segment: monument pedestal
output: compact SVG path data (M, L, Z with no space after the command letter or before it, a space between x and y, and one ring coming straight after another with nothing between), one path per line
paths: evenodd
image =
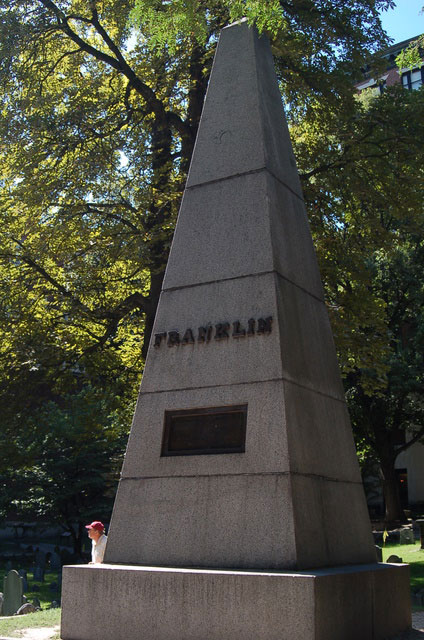
M95 566L68 566L64 568L64 598L68 604L62 615L61 637L71 640L125 640L132 638L167 640L380 640L411 627L410 603L404 600L409 598L409 565L393 565L381 563L296 572L240 571L146 567L104 564Z

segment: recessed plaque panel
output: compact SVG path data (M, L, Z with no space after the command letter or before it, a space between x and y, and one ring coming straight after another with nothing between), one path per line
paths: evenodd
M171 411L165 411L165 427L161 456L196 455L203 455L233 453L243 453L245 449L245 444L247 413L247 405Z

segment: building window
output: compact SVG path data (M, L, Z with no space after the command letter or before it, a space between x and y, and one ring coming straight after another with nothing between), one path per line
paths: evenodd
M412 88L411 83L411 71L407 71L409 72L402 73L402 83L403 87L409 90L413 89Z
M424 82L424 66L420 69L415 69L402 73L402 77L401 79L403 87L409 90L414 90L420 88Z

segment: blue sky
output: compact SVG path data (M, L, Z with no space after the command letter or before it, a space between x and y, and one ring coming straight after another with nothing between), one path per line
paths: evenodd
M424 6L424 0L397 0L395 9L381 13L382 24L388 35L394 39L394 43L402 41L420 34L424 33L424 15L420 15L420 11Z

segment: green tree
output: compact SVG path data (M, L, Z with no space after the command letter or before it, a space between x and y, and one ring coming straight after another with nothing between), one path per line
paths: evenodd
M379 463L382 473L387 522L406 521L401 505L395 465L398 455L417 442L424 439L424 403L422 397L424 378L424 250L423 234L399 245L389 256L386 251L376 252L374 258L374 286L385 303L387 326L390 333L390 348L386 358L387 382L383 390L372 395L365 393L362 383L364 372L357 370L348 377L348 400L358 442L368 448L367 458Z
M186 177L219 30L244 14L270 35L321 264L344 372L376 370L361 379L367 393L385 389L388 369L385 306L372 285L367 256L382 245L389 246L394 237L390 219L405 224L420 197L398 189L401 176L403 188L416 180L417 164L407 165L418 145L404 124L410 107L399 98L366 108L359 105L352 85L369 54L388 43L379 19L379 10L393 6L392 0L212 1L190 0L121 2L86 0L1 0L0 77L2 84L0 120L0 155L3 169L0 184L0 291L1 339L0 382L6 390L1 428L11 456L24 468L41 469L43 429L38 419L47 410L61 425L69 413L61 407L89 389L113 388L116 380L130 384L135 393L137 376L142 370L181 194ZM30 458L25 443L25 425L30 424L39 458ZM119 413L124 416L134 396L122 394ZM79 371L78 384L73 385L75 367Z
M84 521L100 517L109 518L115 489L129 428L139 373L123 367L110 351L72 365L66 362L66 349L49 342L51 337L44 328L31 325L25 336L20 332L16 343L17 356L22 356L17 364L12 357L2 359L5 368L1 370L3 392L0 396L1 427L0 432L0 515L4 517L11 513L18 519L40 517L59 523L71 535L76 553L80 555Z
M124 449L128 434L127 425L122 426L121 398L114 396L111 389L103 391L86 387L81 392L65 395L45 403L33 411L19 415L18 420L24 418L26 437L14 438L13 442L5 443L2 436L2 454L0 480L1 488L0 511L5 515L12 510L20 518L43 517L58 524L69 534L76 554L81 556L82 541L86 536L84 525L94 519L109 520ZM20 463L16 467L16 460L20 453Z
M122 340L123 345L132 331L143 331L146 352L178 207L190 159L218 32L233 19L246 14L272 35L286 99L293 117L313 112L313 105L319 100L328 105L352 104L352 77L364 59L364 50L376 48L386 41L378 17L378 9L392 5L389 0L305 1L300 3L243 1L197 2L160 2L152 0L137 3L104 1L3 0L0 4L2 18L0 75L2 86L0 132L3 173L0 196L0 209L3 220L0 256L13 275L5 272L5 288L12 277L30 314L54 315L58 323L67 324L66 336L74 358ZM30 286L31 301L25 300Z
M336 123L324 113L312 124L305 120L299 124L293 137L303 176L309 178L304 185L314 235L342 370L345 377L358 447L368 451L368 457L378 462L383 472L386 518L391 521L405 519L399 500L394 461L399 453L421 437L420 410L417 394L422 375L422 330L419 326L424 300L422 286L422 239L424 235L424 207L423 140L424 90L409 92L396 86L377 98L370 94L360 95L355 113ZM409 346L402 348L405 326L411 326L412 317L418 325L411 336ZM397 443L399 430L406 430L409 439L400 449ZM318 155L323 164L315 163Z

